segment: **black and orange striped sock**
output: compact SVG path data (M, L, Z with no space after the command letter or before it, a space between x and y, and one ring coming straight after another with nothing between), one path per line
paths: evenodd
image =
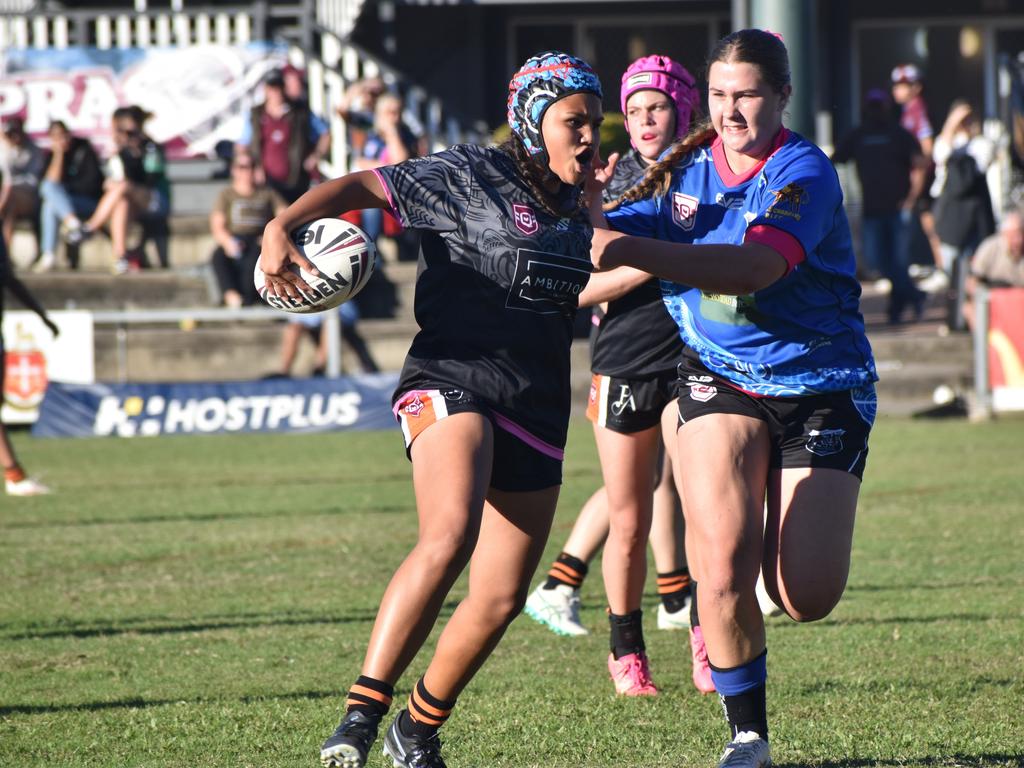
M575 589L579 589L588 572L588 565L583 561L563 551L552 565L543 588L549 590L559 585L567 585Z
M429 693L425 686L424 680L421 676L409 697L407 711L408 717L399 720L399 725L404 735L425 738L433 736L437 731L448 719L456 703L456 700L448 701L440 700Z
M349 691L346 703L347 712L358 710L369 716L380 719L386 714L392 702L393 696L393 685L370 677L360 676Z
M4 480L12 482L20 482L26 478L26 474L22 468L17 464L4 469Z
M688 569L686 566L671 572L657 574L657 585L659 596L666 610L672 613L676 613L684 607L687 599L690 595L690 589L691 581Z

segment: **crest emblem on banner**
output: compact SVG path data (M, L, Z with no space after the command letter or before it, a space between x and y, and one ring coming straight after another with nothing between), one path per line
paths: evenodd
M36 348L35 341L31 334L21 331L17 340L18 348L5 352L5 375L3 383L4 397L8 404L16 409L29 410L35 409L42 401L48 384L46 358L40 349Z

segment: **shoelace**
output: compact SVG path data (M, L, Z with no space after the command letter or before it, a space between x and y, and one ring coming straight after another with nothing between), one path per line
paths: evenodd
M630 660L627 667L626 672L629 677L644 686L651 685L652 681L638 654L634 659Z
M432 768L437 765L441 764L440 756L441 744L439 736L435 735L418 743L411 749L407 753L407 760L410 768Z

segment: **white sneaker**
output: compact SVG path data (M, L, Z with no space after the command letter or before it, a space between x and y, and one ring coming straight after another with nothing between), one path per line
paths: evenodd
M568 585L560 584L550 590L544 589L542 584L535 589L528 598L525 608L525 613L535 620L545 625L557 634L567 636L581 636L589 634L588 630L580 624L579 611L580 601L579 592Z
M683 607L675 612L671 612L665 607L664 603L660 603L658 607L657 618L657 628L660 630L681 630L690 628L690 612L692 596L688 596Z
M50 253L43 253L33 267L33 271L37 273L45 273L53 270L56 264L56 258L54 254Z
M770 751L768 743L755 732L743 731L736 735L726 747L718 764L718 768L764 768L771 765Z
M51 493L51 489L32 477L26 477L19 481L5 480L6 494L12 496L28 496L45 495Z
M755 590L756 597L763 616L768 617L778 616L782 614L783 610L777 606L767 592L763 580L763 576L759 575L756 585Z
M919 289L928 293L937 293L945 291L949 285L949 277L943 270L936 270L916 284Z

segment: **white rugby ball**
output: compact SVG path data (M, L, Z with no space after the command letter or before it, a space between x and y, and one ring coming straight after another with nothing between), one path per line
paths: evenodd
M313 290L309 293L303 293L301 299L273 295L266 287L265 276L258 260L254 274L254 282L261 299L271 307L294 313L315 313L334 308L357 295L366 285L376 266L376 250L373 242L359 227L342 219L322 218L307 223L291 231L291 239L297 250L314 264L321 274L319 278L294 265L289 265Z

